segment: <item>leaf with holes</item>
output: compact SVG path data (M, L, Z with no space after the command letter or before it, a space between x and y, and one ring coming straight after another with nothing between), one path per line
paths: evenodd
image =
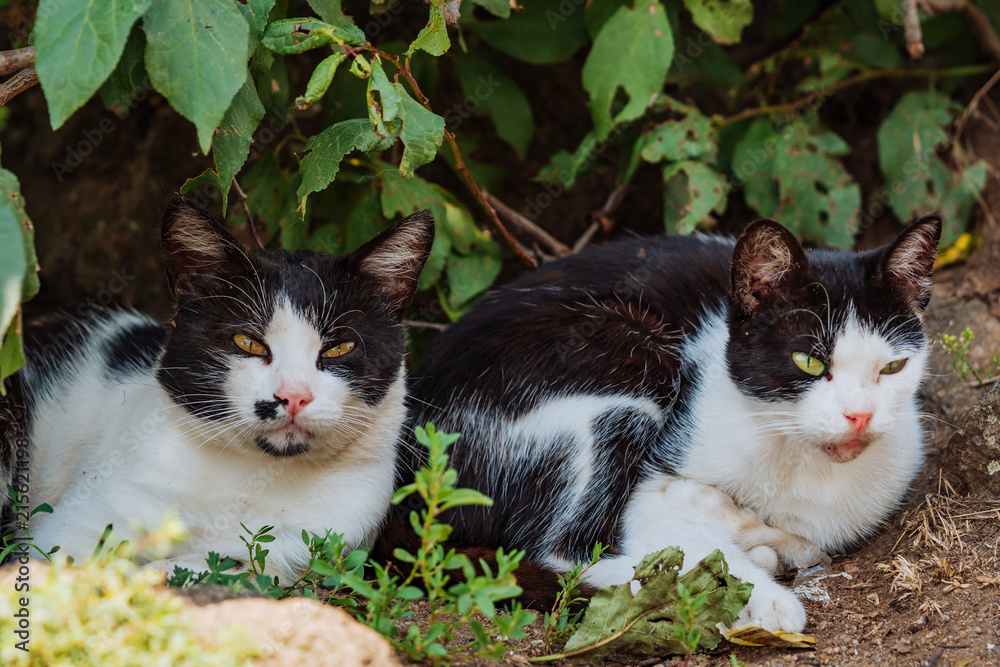
M397 132L405 147L399 166L399 173L405 177L411 177L417 168L432 161L443 142L445 123L443 118L428 110L410 96L402 84L390 82L382 70L381 63L376 59L371 65L368 93L370 118L379 131ZM380 93L381 105L375 100L374 92Z
M72 113L90 99L115 68L129 37L131 27L149 6L151 0L40 0L33 34L36 51L35 67L48 105L50 119L53 129L59 128Z
M634 120L643 114L655 95L661 92L672 58L674 49L672 33L663 7L658 0L641 0L633 10L625 6L618 9L604 25L596 38L583 68L583 84L590 96L590 109L599 138L605 138L615 124ZM612 106L620 87L628 97L627 104L612 116Z
M442 56L450 47L444 8L445 0L430 0L429 4L430 14L428 22L408 48L406 55L411 55L418 50L422 50L434 56Z
M706 164L696 161L682 161L667 165L663 170L664 186L664 219L666 231L670 233L689 234L699 227L707 227L712 221L712 213L720 214L725 211L729 189L729 184L723 177Z
M336 25L310 17L302 18L281 19L268 25L261 40L262 44L268 49L280 55L298 54L319 47L334 44L356 46L364 45L366 39L364 33L354 25Z
M395 136L379 137L372 128L371 123L368 119L354 119L335 124L309 139L305 147L306 154L300 165L302 181L298 189L299 209L304 212L307 197L312 193L322 190L332 182L339 170L340 163L347 154L356 149L364 152L387 149L395 140Z
M883 122L878 131L879 162L886 177L885 196L897 217L903 222L928 213L940 211L946 216L941 242L943 248L953 242L963 230L972 206L985 184L985 165L980 161L953 172L941 159L943 153L951 148L952 139L946 130L952 121L952 114L962 108L945 96L931 91L916 91L904 95Z
M690 11L695 25L711 35L716 44L731 45L739 42L742 30L752 22L753 16L753 6L751 0L684 0L685 7Z
M695 159L711 163L715 160L717 149L717 133L709 118L694 109L689 109L683 118L662 123L645 132L640 144L642 159L648 162L655 163L665 160L673 161Z
M195 124L202 152L207 153L215 130L221 122L233 98L246 80L247 70L249 26L232 0L172 0L153 4L142 23L147 37L145 63L154 88L166 97L175 109Z

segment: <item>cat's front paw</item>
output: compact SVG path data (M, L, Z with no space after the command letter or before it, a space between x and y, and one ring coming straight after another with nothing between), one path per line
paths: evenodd
M806 612L800 600L790 591L776 584L769 586L756 586L746 607L741 611L734 626L755 625L771 632L782 630L788 632L801 632L806 626Z
M786 567L800 569L819 564L828 567L832 564L832 560L830 556L821 549L817 544L804 540L798 548L782 555Z

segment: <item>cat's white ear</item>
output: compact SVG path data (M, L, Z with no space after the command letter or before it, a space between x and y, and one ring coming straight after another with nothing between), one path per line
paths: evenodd
M804 284L809 272L807 256L793 234L774 220L763 219L751 223L739 238L734 249L730 278L730 297L734 305L743 313L749 314L764 302L777 298Z
M162 224L161 238L166 260L166 272L171 293L177 298L184 294L196 291L194 287L200 277L210 277L217 274L224 265L231 262L246 262L246 248L202 208L187 198L176 194L167 207Z
M415 294L420 273L430 253L435 233L434 217L428 209L410 215L363 245L351 254L358 271L382 285L387 299L392 308L400 312L408 306Z
M888 282L893 291L902 296L912 309L922 311L927 305L931 297L932 280L931 276L942 229L942 220L940 215L932 214L920 218L910 223L884 251L880 261L880 276Z

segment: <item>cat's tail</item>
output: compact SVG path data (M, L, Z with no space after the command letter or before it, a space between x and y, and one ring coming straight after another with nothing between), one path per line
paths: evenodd
M546 564L525 558L519 564L514 574L523 592L510 603L519 603L525 608L541 612L552 610L564 588L560 581L560 572ZM420 546L420 541L407 520L393 513L377 540L372 552L373 559L377 562L384 563L397 574L406 573L412 565L396 558L393 554L394 549L402 549L414 554ZM455 552L466 556L475 567L478 573L483 574L483 563L495 574L498 570L497 547L481 546L465 546L446 544L446 549L454 548ZM572 613L585 606L597 589L585 582L580 582L574 587L580 592L574 597L582 599L569 605ZM464 580L461 570L453 570L448 572L454 584Z

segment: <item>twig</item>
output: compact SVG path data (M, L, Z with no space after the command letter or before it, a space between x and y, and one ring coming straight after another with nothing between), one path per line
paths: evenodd
M13 98L28 89L39 83L37 73L34 67L28 67L19 71L1 85L0 83L0 107L2 107Z
M34 66L35 60L35 46L28 46L30 47L0 52L0 76L5 76L26 68Z
M439 331L443 331L447 329L449 325L440 323L429 322L409 320L404 319L403 322L404 326L417 329L427 329Z
M245 215L248 225L257 244L260 249L264 250L264 245L261 241L258 235L249 209L245 192L243 191L235 177L233 177L232 182L233 187L240 199L243 211Z
M922 41L922 33L917 10L917 4L916 0L901 0L901 7L904 14L904 31L908 53L912 59L920 59L924 54L925 49Z
M445 127L444 135L453 155L456 166L465 184L487 214L494 226L507 244L519 259L531 268L537 268L538 262L511 234L500 220L495 210L485 198L482 190L475 181L465 162L454 134ZM390 54L374 47L370 47L371 52L376 54L394 64L400 74L403 74L417 98L427 110L433 112L428 99L423 93L409 69L409 61L401 62L399 57Z
M1000 68L992 76L975 94L966 108L963 112L956 124L955 140L954 143L958 144L968 119L977 107L982 99L995 85L1000 79Z
M728 117L714 120L718 127L726 126L745 119L763 115L792 112L817 98L823 99L851 86L874 79L896 77L921 77L925 78L942 77L969 76L993 71L993 65L972 65L943 69L920 69L890 68L865 71L837 82L825 89L821 89L790 103L748 108Z
M597 221L594 221L577 240L572 247L572 253L575 254L588 245L594 236L601 227L601 223Z
M484 190L483 193L487 201L501 214L516 225L523 231L532 235L541 243L547 247L551 253L558 257L570 255L570 248L547 232L525 216L510 207L490 193Z

